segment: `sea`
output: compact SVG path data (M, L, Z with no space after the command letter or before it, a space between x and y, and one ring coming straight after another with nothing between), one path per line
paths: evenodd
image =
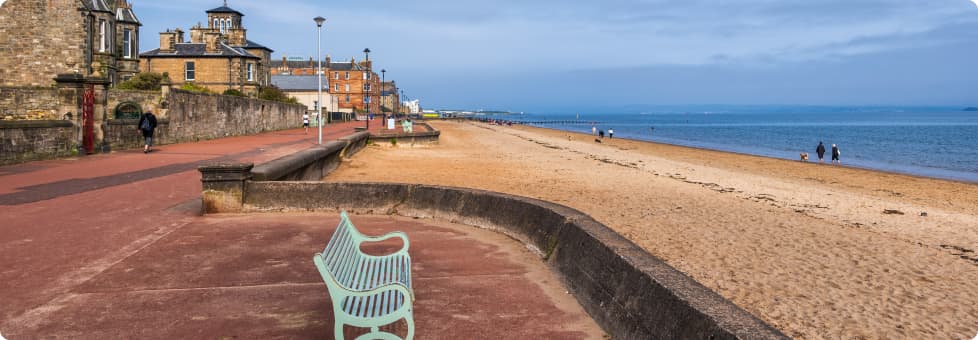
M801 152L808 152L811 161L817 162L815 151L820 140L827 147L826 162L829 162L832 143L840 147L842 165L922 176L978 183L978 112L965 110L961 107L842 107L778 106L717 106L681 106L645 107L640 109L596 110L585 112L530 112L482 117L521 122L540 127L577 132L590 133L592 124L606 132L613 128L615 138L625 138L793 160L798 160Z

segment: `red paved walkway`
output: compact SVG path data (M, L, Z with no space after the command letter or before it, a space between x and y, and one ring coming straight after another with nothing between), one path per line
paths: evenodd
M43 161L0 168L0 333L12 340L40 338L330 338L329 299L311 261L311 254L323 247L338 219L334 216L199 216L200 178L196 165L216 160L251 162L267 161L312 146L317 138L313 129L306 135L301 129L195 143L159 146L159 151L147 155L138 150L66 160ZM545 293L561 289L548 274L529 268L533 261L520 260L511 252L499 252L500 246L464 235L469 232L415 224L410 231L418 291L418 338L590 338L599 333L576 305ZM352 133L360 122L330 126L326 134L328 141ZM366 230L404 229L381 218L365 218Z

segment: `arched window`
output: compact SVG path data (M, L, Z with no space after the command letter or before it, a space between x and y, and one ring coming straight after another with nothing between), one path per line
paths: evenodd
M220 28L220 24L219 19L215 18L212 27L216 29Z

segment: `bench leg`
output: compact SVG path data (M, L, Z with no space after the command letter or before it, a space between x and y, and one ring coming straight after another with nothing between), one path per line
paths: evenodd
M334 339L337 340L341 340L345 339L344 336L343 332L344 324L338 320L334 322Z
M412 340L414 337L415 326L414 324L413 315L409 315L411 316L405 318L405 320L407 324L407 334L405 338L405 340Z

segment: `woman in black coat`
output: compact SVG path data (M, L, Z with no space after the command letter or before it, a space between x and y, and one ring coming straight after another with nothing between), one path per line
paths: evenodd
M144 153L150 153L153 142L154 131L157 126L157 120L155 116L150 112L146 112L141 115L137 128L141 133L144 138L145 142L144 149Z

